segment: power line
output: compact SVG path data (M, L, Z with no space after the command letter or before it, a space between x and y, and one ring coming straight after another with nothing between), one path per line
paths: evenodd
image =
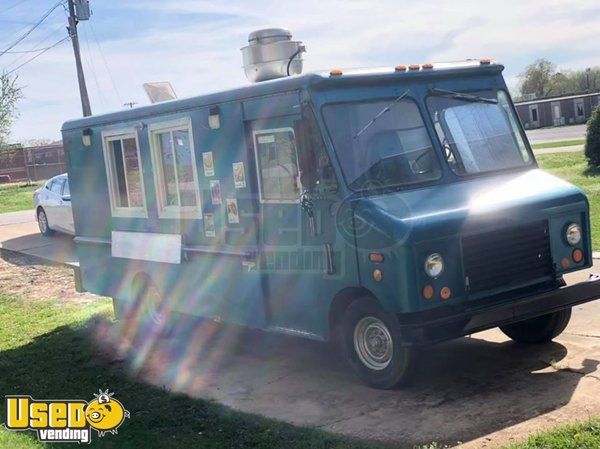
M81 33L83 36L85 44L87 48L87 55L85 55L85 60L87 63L89 69L91 70L96 86L100 99L105 109L108 103L99 82L97 74L93 56L92 57L91 47L89 42L90 40L86 31L85 33Z
M92 34L100 52L102 58L112 84L114 90L118 98L120 103L123 103L123 101L115 81L113 77L106 58L103 51L98 38L95 32L95 30L91 22L89 22L90 27Z
M26 61L12 70L4 74L9 75L13 73L29 63L36 59L47 51L53 48L70 39L70 36L68 36L58 41L54 44L41 51L36 55Z
M0 56L4 55L8 51L12 49L32 33L51 13L56 9L63 4L63 0L62 0L57 3L40 18L31 28L22 35L8 47L4 50L0 52Z
M52 48L49 46L47 47L39 48L35 49L18 51L8 51L4 53L8 54L22 54L35 53L46 50Z
M35 42L34 47L40 47L37 50L30 51L30 53L36 53L45 50L47 47L47 42L56 35L59 31L63 29L63 25L62 24L57 27L53 29L47 34L43 37ZM4 69L7 69L17 64L26 57L29 53L22 53L4 67ZM44 47L41 47L44 43Z

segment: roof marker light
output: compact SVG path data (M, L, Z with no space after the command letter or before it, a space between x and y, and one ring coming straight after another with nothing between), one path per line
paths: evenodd
M426 63L422 65L422 68L425 69L431 69L433 68L433 64L431 63Z
M420 65L418 64L412 64L410 65L409 66L409 70L413 71L414 70L418 70L420 69Z
M400 64L395 66L395 71L398 72L403 72L407 70L407 67L404 65Z
M330 76L341 76L343 73L341 69L332 69L330 72Z
M480 59L480 64L483 65L487 65L491 64L491 59L489 58L484 58Z

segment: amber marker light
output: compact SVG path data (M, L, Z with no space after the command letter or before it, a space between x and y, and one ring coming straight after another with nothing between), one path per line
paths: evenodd
M569 267L570 263L568 259L567 258L563 258L561 261L561 265L563 269L567 269Z
M405 72L407 70L407 66L406 65L402 65L400 64L395 66L395 71L400 72Z
M572 253L572 258L575 263L580 263L583 261L584 255L582 250L580 249L574 249Z
M409 70L414 71L414 70L418 70L420 69L420 65L418 64L412 64L408 66Z
M383 254L379 253L370 253L369 256L369 260L373 263L383 263L384 259L384 258Z
M426 63L422 65L422 68L425 69L431 69L433 68L433 64L431 63Z
M374 281L379 282L382 280L382 274L381 270L377 269L376 268L373 272Z
M491 59L489 58L484 58L480 59L480 64L483 65L487 65L491 64Z
M443 287L440 292L440 295L443 300L446 300L450 298L451 296L451 289L448 287Z
M330 76L341 76L343 73L341 69L332 69L330 72Z
M428 300L433 298L434 294L434 290L432 286L430 285L426 285L423 289L423 297Z

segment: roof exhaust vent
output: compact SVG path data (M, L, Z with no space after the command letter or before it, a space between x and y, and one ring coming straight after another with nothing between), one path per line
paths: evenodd
M246 77L252 82L259 82L284 77L301 73L303 64L302 55L306 50L301 41L293 41L291 31L281 28L270 28L251 32L248 38L249 45L241 49Z

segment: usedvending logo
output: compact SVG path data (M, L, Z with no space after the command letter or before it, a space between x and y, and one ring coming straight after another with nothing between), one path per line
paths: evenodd
M21 431L29 430L36 431L39 441L48 442L67 442L90 443L92 430L96 431L101 438L107 433L117 434L117 430L130 415L121 402L114 398L108 389L104 391L100 390L92 401L78 400L37 400L25 395L14 395L6 396L6 428L10 430Z

